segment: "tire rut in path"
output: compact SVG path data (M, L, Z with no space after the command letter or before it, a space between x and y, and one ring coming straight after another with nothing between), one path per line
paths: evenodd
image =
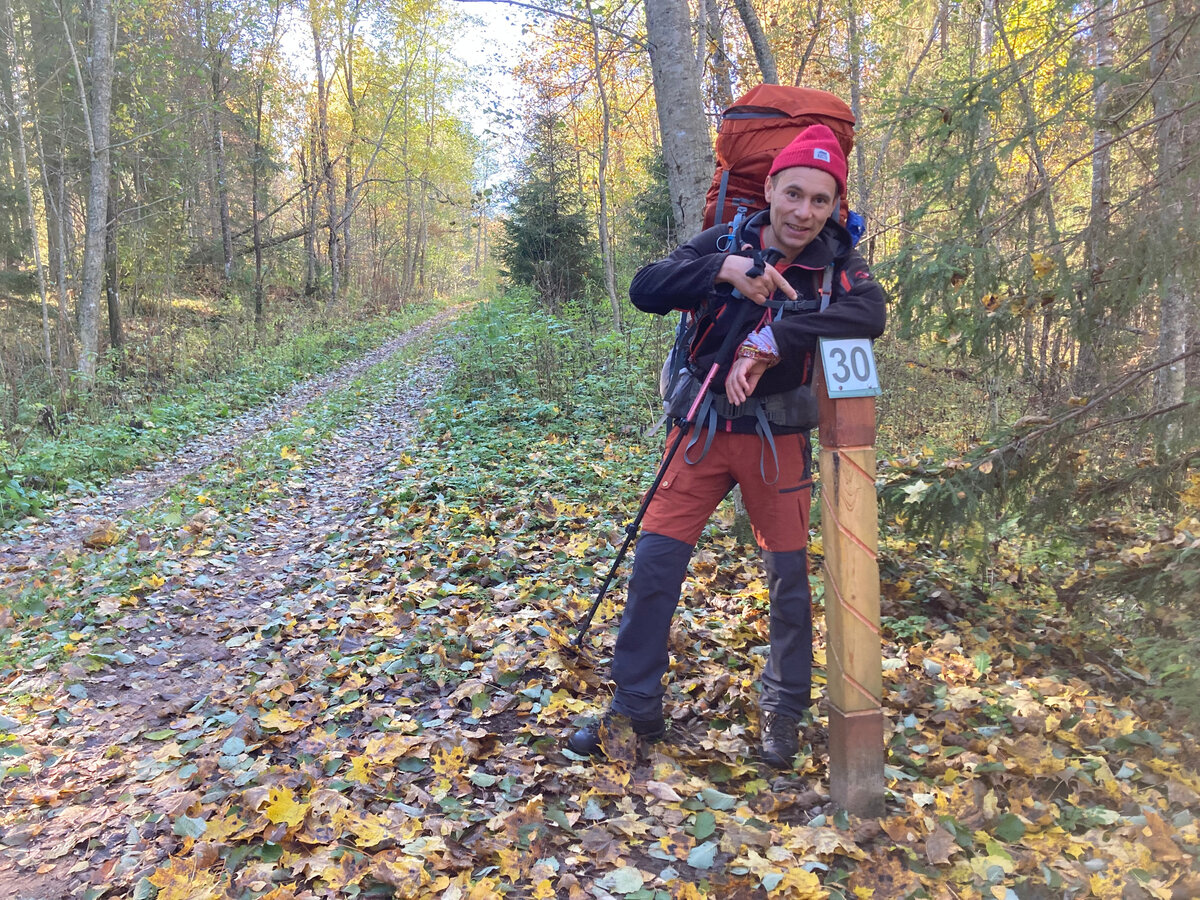
M258 669L285 667L296 680L304 679L304 662L289 661L284 639L288 620L318 613L338 573L326 568L329 534L346 543L369 536L361 524L380 491L398 478L399 458L412 444L417 419L450 370L447 360L429 357L367 402L354 425L326 440L306 466L271 502L223 521L204 523L215 552L191 558L189 566L114 622L124 651L136 661L90 674L71 662L62 671L26 676L8 687L49 698L45 709L16 733L32 769L29 776L11 781L0 801L0 882L4 896L43 900L78 896L91 885L108 884L120 894L151 873L173 839L170 826L199 796L164 767L158 733L198 731L215 721L234 722L233 736L252 742L256 726L247 712L253 701L246 677ZM231 432L244 444L278 418L341 385L432 329L429 325L410 332L315 385L308 383L266 411L245 416L205 447L149 472L149 486L127 479L129 487L106 491L94 504L108 516L135 508L234 449ZM59 541L52 553L78 544L63 516L79 519L78 505L71 505L50 527ZM275 638L253 637L279 624ZM213 770L215 782L236 776ZM74 683L70 691L59 686L64 676Z

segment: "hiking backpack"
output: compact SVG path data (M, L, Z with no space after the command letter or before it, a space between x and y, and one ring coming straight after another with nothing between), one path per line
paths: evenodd
M704 228L729 222L729 250L736 243L734 233L748 216L766 206L764 184L776 155L807 126L824 123L834 134L848 160L853 147L855 118L847 104L832 93L816 89L763 83L742 96L723 112L715 144L717 167L705 199ZM681 313L674 344L660 374L660 395L668 402L695 356L701 341L699 321L707 315L719 314L719 310L705 313ZM856 242L865 229L861 217L849 211L846 202L839 202L837 216ZM821 286L823 301L828 303L828 281Z
M722 115L715 144L717 167L706 197L704 228L732 221L740 206L750 213L765 207L764 184L775 156L805 128L814 124L824 124L832 130L848 160L854 144L855 117L849 107L837 96L822 90L784 85L764 84L754 88L734 102ZM839 208L839 220L846 225L848 210L844 201Z

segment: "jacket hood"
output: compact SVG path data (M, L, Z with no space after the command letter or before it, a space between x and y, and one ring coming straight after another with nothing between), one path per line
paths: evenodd
M848 230L831 216L821 231L801 252L793 264L815 269L824 267L847 256L853 248L853 242ZM761 229L770 222L769 209L764 209L752 215L744 221L737 239L736 246L747 243L756 248L761 246Z

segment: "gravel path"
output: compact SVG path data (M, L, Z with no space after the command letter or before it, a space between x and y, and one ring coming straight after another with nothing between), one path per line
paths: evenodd
M0 533L0 594L13 574L22 579L65 548L79 548L80 537L101 523L148 505L187 477L234 453L245 444L268 431L271 425L328 393L338 389L417 340L427 337L445 324L445 316L423 324L396 337L358 359L330 373L297 383L272 403L247 412L208 435L191 440L173 456L162 460L152 468L135 471L110 481L97 494L71 498L59 504L48 516Z
M193 524L195 544L176 552L178 572L152 593L112 612L115 642L108 652L123 654L124 663L89 672L72 659L58 672L49 669L23 674L3 687L3 729L14 734L30 772L5 781L0 796L0 896L22 900L129 895L179 840L171 825L204 793L193 787L198 777L165 755L162 733L203 735L218 723L249 744L258 728L245 707L270 689L303 690L304 674L286 651L287 623L320 613L325 597L337 592L339 573L324 568L331 533L341 543L370 538L361 524L381 491L403 478L403 453L411 447L419 416L442 385L451 363L428 355L403 378L379 384L351 425L321 445L302 471L267 503L244 511L227 523L213 517ZM268 407L249 413L155 468L113 482L100 495L69 502L45 520L0 537L0 587L43 574L47 561L80 544L80 534L100 520L113 520L154 500L191 473L196 473L264 433L272 423L346 383L439 326L431 323L414 329L335 373L305 382ZM215 748L210 779L198 778L214 786L225 779Z

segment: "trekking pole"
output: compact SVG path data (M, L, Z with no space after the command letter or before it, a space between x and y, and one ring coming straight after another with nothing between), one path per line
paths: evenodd
M759 310L755 304L747 302L741 309L741 314L726 336L683 422L679 424L677 434L662 462L650 487L646 493L634 518L625 528L626 536L590 608L578 627L577 634L573 642L577 650L582 648L582 641L630 545L636 536L649 505L660 485L682 441L694 424L697 412L726 356L732 354L735 345L743 338L738 336L745 324ZM746 273L748 277L757 277L763 274L765 265L772 265L784 255L777 249L773 247L762 253L755 253L754 264ZM746 299L735 289L732 296L741 299Z

